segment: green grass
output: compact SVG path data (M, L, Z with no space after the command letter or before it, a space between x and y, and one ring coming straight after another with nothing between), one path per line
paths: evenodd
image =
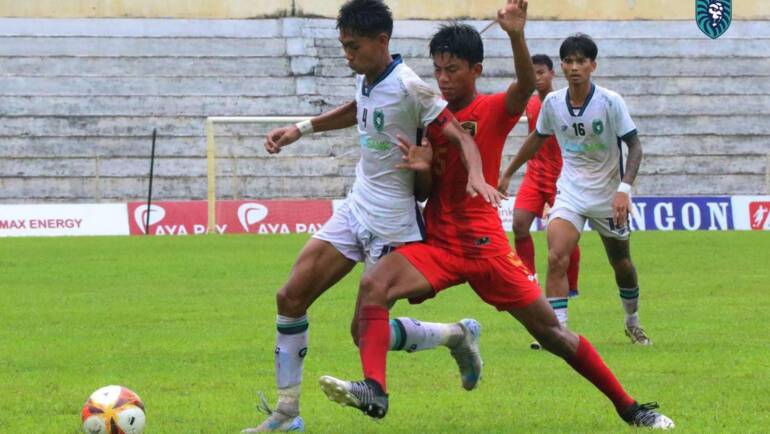
M254 409L257 389L274 401L273 353L275 330L274 291L282 284L306 236L207 236L166 238L162 237L0 239L0 433L79 433L79 409L91 391L108 384L121 384L138 392L147 406L148 433L234 433L261 420ZM595 233L584 237L580 297L570 302L570 327L589 337L632 395L641 400L658 400L681 432L766 432L770 421L770 343L767 317L770 307L770 233L647 232L634 234L632 247L641 282L641 319L655 343L650 349L630 346L622 332L622 312L611 272ZM376 423L353 410L330 404L317 387L317 378L325 373L355 379L361 377L357 351L347 333L360 271L356 270L311 307L310 349L305 366L302 412L310 433L392 433L629 432L600 393L556 357L527 349L531 338L508 316L485 305L465 286L455 288L420 306L398 303L393 313L433 321L453 321L470 316L481 320L485 374L478 391L462 391L454 362L445 349L411 354L391 352L389 362L391 406L388 418ZM541 234L536 238L541 271L545 252Z

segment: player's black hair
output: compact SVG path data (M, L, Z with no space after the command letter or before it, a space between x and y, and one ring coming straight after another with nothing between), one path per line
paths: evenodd
M566 38L561 45L559 52L560 58L562 60L571 55L579 54L595 61L598 53L598 47L589 35L581 33L577 33Z
M482 62L484 55L483 44L479 32L474 28L469 25L454 22L442 26L433 36L430 42L429 49L429 53L431 57L437 54L446 53L467 61L471 65Z
M553 63L550 57L544 54L536 54L531 57L531 58L533 65L542 65L546 66L549 70L553 71Z
M337 29L359 36L364 36L373 38L382 33L386 33L390 38L393 28L393 20L391 11L387 5L381 0L349 0L340 8L337 20Z

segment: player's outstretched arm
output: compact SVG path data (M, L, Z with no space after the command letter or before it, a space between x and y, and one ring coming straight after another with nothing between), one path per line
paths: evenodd
M268 153L273 154L279 153L282 147L286 146L296 141L303 135L312 133L345 128L356 124L356 112L357 106L355 101L352 101L308 120L296 124L275 129L270 131L267 136L264 146Z
M513 160L502 174L498 183L498 190L502 193L507 194L512 176L525 162L532 158L542 146L546 138L538 134L537 131L533 131L527 138L522 146Z
M527 15L528 2L524 0L508 0L506 5L498 11L498 22L501 27L509 36L513 53L515 73L517 80L509 85L506 94L505 106L508 115L515 115L523 112L530 97L535 88L535 73L526 41L524 31Z
M622 182L613 200L613 218L616 225L621 227L626 225L629 211L631 206L630 191L639 170L643 156L642 147L637 134L632 135L622 139L628 147L628 153L626 166Z
M499 206L501 201L505 199L505 195L499 192L492 186L486 183L483 173L481 157L476 144L471 136L466 132L462 128L453 115L449 120L444 123L441 131L453 145L460 147L463 162L468 172L468 183L466 187L467 192L473 197L480 195L488 202L495 206Z

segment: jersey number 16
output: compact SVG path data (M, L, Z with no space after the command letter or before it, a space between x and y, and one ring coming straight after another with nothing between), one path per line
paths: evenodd
M585 136L585 131L584 124L582 123L573 123L572 126L576 135L579 136Z

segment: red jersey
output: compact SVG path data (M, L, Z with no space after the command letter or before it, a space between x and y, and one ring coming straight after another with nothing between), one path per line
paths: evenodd
M556 182L560 174L562 166L562 158L560 148L555 136L549 136L541 148L527 163L525 175L535 186L544 191L555 191L556 187ZM529 100L525 110L527 117L530 133L535 131L538 117L540 113L542 102L536 92Z
M452 144L436 130L441 127L434 123L429 126L428 135L433 147L433 186L424 213L426 228L426 242L461 256L477 258L498 256L508 254L511 249L497 210L480 196L473 198L466 192L468 173L463 163L461 149ZM473 136L481 155L484 178L489 185L496 186L498 182L503 147L507 136L522 115L509 116L505 107L505 92L491 95L479 95L465 108L453 114L466 130Z

